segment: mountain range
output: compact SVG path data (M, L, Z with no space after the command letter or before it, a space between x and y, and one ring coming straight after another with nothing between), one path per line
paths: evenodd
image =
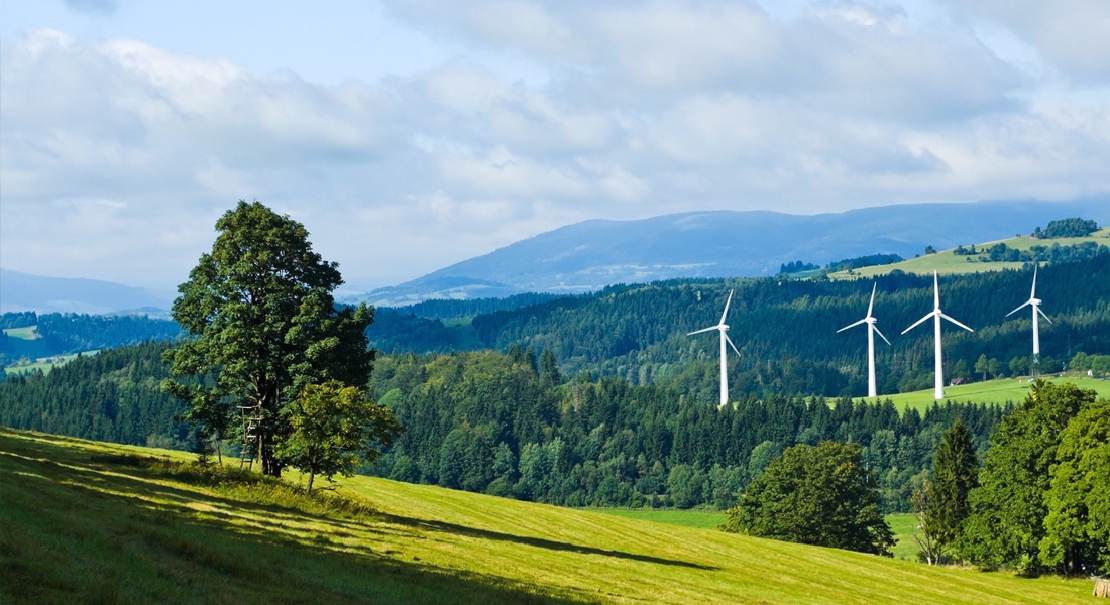
M821 265L843 259L879 253L913 257L929 245L941 250L963 244L982 243L1028 233L1051 220L1080 216L1103 224L1110 220L1110 199L1095 199L1069 202L993 201L963 204L923 204L888 206L817 215L794 215L765 211L722 211L685 213L631 221L591 220L559 228L438 270L411 281L344 299L349 301L364 300L377 306L403 306L434 298L498 297L524 292L580 293L599 289L607 285L687 277L716 277L774 275L783 263L800 260Z
M139 288L108 281L82 278L64 278L41 276L0 268L0 313L24 312L33 311L40 314L56 313L113 314L145 314L154 317L166 317L173 302L170 298Z
M1028 233L1052 220L1077 216L1110 224L1110 197L1066 202L994 201L960 204L925 204L886 206L815 215L795 215L764 211L716 211L683 213L629 221L591 220L559 228L449 266L404 283L341 298L342 302L366 301L377 306L403 307L431 299L458 299L502 297L525 292L582 293L621 283L639 283L673 278L775 275L783 263L799 260L820 265L848 258L881 253L913 257L930 245L939 250L960 245L977 244ZM0 312L68 312L98 314L146 314L156 317L167 316L173 297L118 283L92 279L46 277L0 268Z

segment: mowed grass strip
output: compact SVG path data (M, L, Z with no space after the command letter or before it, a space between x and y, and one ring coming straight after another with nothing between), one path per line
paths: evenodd
M183 455L0 430L0 602L216 603L373 602L402 603L564 603L568 602L665 603L1061 603L1089 600L1090 582L1055 578L1021 579L1007 574L931 568L920 564L700 529L363 477L349 479L335 492L347 498L342 506L269 481L231 482L199 477L177 462Z
M713 529L718 525L724 523L726 519L725 513L721 511L687 510L677 509L661 509L641 508L637 509L619 508L601 508L597 509L584 509L627 518L651 521L661 523L704 529Z

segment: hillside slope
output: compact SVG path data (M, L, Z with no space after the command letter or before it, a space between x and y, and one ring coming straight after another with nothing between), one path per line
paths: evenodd
M304 602L483 603L645 602L650 603L1072 603L1091 599L1089 581L1048 578L1028 581L1004 574L933 568L915 563L495 498L448 490L362 478L345 481L343 490L364 504L322 511L319 503L263 481L250 489L234 482L208 482L184 466L147 457L167 453L0 430L0 602L221 603Z
M607 285L687 277L722 277L774 275L783 263L799 260L821 264L876 253L895 253L908 258L932 245L939 250L973 242L989 241L1031 232L1034 227L1067 216L1083 216L1103 223L1110 219L1110 204L1101 200L1069 203L985 202L970 204L921 204L860 209L842 213L805 216L762 211L748 212L718 211L669 215L634 221L594 220L563 227L447 267L398 286L379 289L357 297L377 305L399 306L430 298L500 296L523 291L569 293L597 290Z

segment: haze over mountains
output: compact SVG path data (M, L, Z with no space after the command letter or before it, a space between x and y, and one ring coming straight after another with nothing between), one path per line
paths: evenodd
M434 298L500 297L525 292L579 293L598 289L607 285L687 277L755 276L776 274L782 263L800 260L819 264L876 253L896 253L908 258L921 253L926 245L941 249L1027 234L1051 220L1078 216L1110 224L1110 198L1065 202L983 202L968 204L930 204L887 206L808 216L761 211L741 212L721 211L675 214L634 221L593 220L566 226L446 267L402 284L343 298L347 303L362 300L378 306L403 306ZM3 269L0 273L0 312L144 313L164 317L172 304L172 295L101 280L47 277Z
M686 277L756 276L777 274L781 263L799 260L821 264L876 253L896 253L908 258L921 253L927 244L940 249L1007 238L1027 233L1051 220L1076 216L1093 219L1102 224L1110 221L1110 199L1067 202L982 202L970 204L928 204L876 207L839 213L804 216L763 211L743 212L723 211L676 214L635 221L592 220L560 228L439 270L397 286L378 289L346 300L363 300L379 306L401 306L432 298L463 298L504 296L525 291L571 293L595 290L607 285Z
M79 278L64 278L40 276L0 268L0 313L33 311L40 314L57 312L90 314L139 313L155 316L165 316L173 300L168 296L153 293L145 289L102 280Z

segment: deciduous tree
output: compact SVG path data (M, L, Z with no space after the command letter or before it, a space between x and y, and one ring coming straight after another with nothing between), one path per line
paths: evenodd
M738 506L727 511L724 530L809 544L888 556L895 543L894 537L879 508L879 499L872 473L862 467L860 445L826 441L816 446L798 445L784 451L783 455L771 462L764 473L749 485Z
M213 373L219 376L214 386L187 387L179 380L168 380L163 387L184 399L189 407L186 417L207 426L225 414L235 415L241 406L260 418L257 447L263 473L278 476L289 462L277 453L292 431L288 406L307 384L337 380L347 386L363 387L367 382L374 359L364 332L373 319L372 310L366 307L336 309L331 292L343 282L335 263L325 261L312 248L305 226L287 216L278 215L260 203L240 202L236 208L227 212L215 223L218 234L211 252L203 254L174 302L173 317L191 337L164 357L172 363L174 377Z

